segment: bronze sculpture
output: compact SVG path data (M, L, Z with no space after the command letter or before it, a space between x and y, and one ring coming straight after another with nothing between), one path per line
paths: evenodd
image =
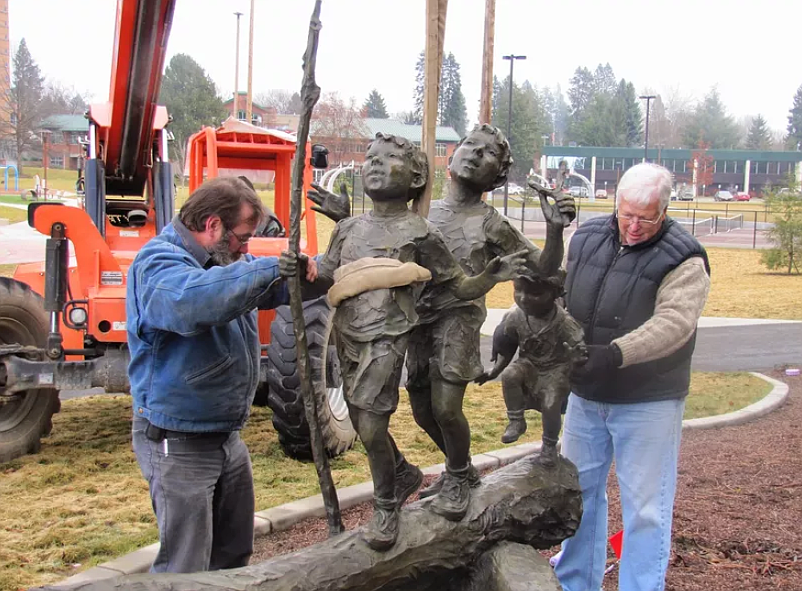
M582 328L559 304L558 300L563 294L563 273L556 276L528 278L524 277L514 280L514 295L516 307L507 312L495 331L493 339L493 355L494 367L478 378L476 383L483 383L501 375L503 391L509 423L502 437L502 443L513 443L528 429L524 414L525 408L541 411L543 431L540 461L544 466L554 466L557 456L557 444L562 422L561 416L570 393L569 375L573 367L585 363L586 357ZM510 363L517 350L519 358Z

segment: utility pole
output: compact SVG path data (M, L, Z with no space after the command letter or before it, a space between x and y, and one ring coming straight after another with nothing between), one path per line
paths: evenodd
M425 74L424 97L421 150L426 154L429 165L429 178L423 194L420 199L413 203L413 210L424 218L428 216L435 170L435 157L436 125L438 113L438 100L440 88L440 76L443 58L443 50L447 9L448 0L426 0L426 38L424 58L425 64Z
M480 124L491 124L492 115L493 60L494 46L495 4L495 0L486 0L485 10L484 39L481 84L481 91L479 121Z
M238 75L239 57L240 35L240 18L243 13L239 12L234 12L237 18L236 37L235 64L235 81L234 86L233 109L233 115L235 119L238 119L238 81L239 77Z
M657 97L654 95L643 95L638 98L645 99L647 103L646 112L645 140L645 144L644 161L648 161L648 145L649 127L650 105L650 101Z
M248 70L247 107L246 105L247 123L253 123L252 110L252 84L253 62L253 49L254 27L254 0L251 0L250 15L249 53Z
M525 60L527 56L510 54L511 55L504 55L503 59L510 61L509 90L508 130L507 137L509 142L511 138L512 111L513 83L513 66L515 60ZM509 180L509 178L506 179L504 193L504 215L507 216L508 212Z

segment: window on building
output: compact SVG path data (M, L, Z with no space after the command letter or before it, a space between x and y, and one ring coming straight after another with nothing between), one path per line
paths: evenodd
M435 146L435 156L438 157L444 157L446 156L447 148L445 144L440 143L436 143Z
M56 156L49 156L49 165L54 168L64 168L64 159L62 155L58 155Z
M758 162L753 160L750 164L750 173L753 174L758 174Z
M730 162L729 171L733 173L736 173L743 172L742 167L742 165L740 165L739 161L735 160Z
M243 121L247 121L247 114L245 110L238 110L237 113L237 119Z

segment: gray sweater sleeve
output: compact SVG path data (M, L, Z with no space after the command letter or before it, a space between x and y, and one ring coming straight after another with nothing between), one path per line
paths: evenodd
M679 349L690 339L694 332L705 305L710 287L710 279L705 269L703 260L699 257L691 257L665 276L657 292L654 313L652 317L635 330L613 341L621 350L623 361L621 367L642 363L668 356Z

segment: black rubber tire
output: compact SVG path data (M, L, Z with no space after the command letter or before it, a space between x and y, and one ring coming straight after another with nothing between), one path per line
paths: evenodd
M57 390L28 390L11 398L3 397L0 401L0 464L29 453L39 452L41 436L49 434L52 429L51 416L60 410L60 403ZM0 277L0 344L10 345L12 344L45 346L49 330L48 315L44 309L42 297L32 291L29 286L9 278Z
M268 389L267 402L273 413L272 423L278 434L280 443L287 456L301 460L312 460L309 426L306 419L297 368L297 357L291 312L287 305L276 309L276 317L271 327L271 340L267 350L267 379ZM351 448L357 437L343 400L338 360L333 346L329 348L331 325L331 310L324 298L304 303L304 314L318 413L318 418L324 447L329 457L336 457Z

